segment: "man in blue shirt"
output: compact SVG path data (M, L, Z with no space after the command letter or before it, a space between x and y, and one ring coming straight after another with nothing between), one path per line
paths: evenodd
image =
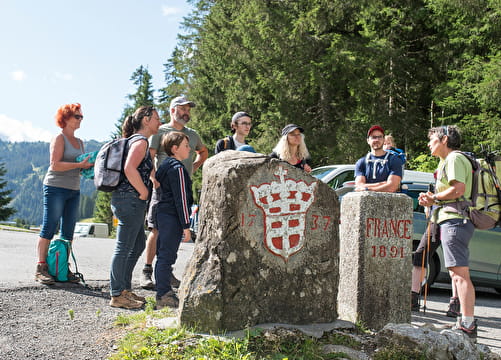
M384 129L378 125L374 125L369 130L367 134L367 142L372 150L368 154L357 161L355 169L355 191L367 191L390 192L396 192L399 188L403 173L402 161L395 155L383 149L384 139Z

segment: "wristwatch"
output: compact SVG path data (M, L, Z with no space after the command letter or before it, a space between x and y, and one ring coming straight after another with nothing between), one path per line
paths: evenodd
M440 202L439 201L436 194L435 193L432 197L433 201L436 203Z

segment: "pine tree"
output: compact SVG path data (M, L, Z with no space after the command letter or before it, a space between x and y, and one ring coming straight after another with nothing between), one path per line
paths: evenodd
M8 206L12 199L9 195L11 194L12 190L1 190L7 185L7 181L4 181L3 178L6 173L6 169L5 168L4 163L0 163L0 220L4 221L8 219L12 215L17 211L13 208Z

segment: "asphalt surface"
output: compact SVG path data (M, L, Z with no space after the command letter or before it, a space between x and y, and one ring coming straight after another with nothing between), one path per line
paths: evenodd
M34 282L33 277L36 264L36 247L38 235L33 233L13 231L0 227L0 289L24 288L38 285ZM79 271L83 274L86 280L107 282L109 278L109 269L111 257L115 243L115 239L104 239L83 238L75 240L73 245ZM494 352L501 355L501 296L492 289L482 288L476 288L475 314L479 324L478 343L487 345ZM431 288L427 297L426 311L412 313L412 323L418 325L428 323L440 326L452 324L454 319L445 316L450 294L450 285L439 285ZM177 277L181 278L186 264L194 247L194 243L182 243L174 272ZM141 258L134 272L134 283L139 284L139 277L145 258Z

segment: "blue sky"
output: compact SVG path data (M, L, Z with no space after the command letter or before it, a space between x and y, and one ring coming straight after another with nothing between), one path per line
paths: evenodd
M78 102L82 104L84 119L76 135L85 140L95 139L101 141L108 140L127 102L126 95L136 91L129 77L141 65L146 66L153 77L154 89L164 86L163 65L170 56L177 42L177 34L182 31L180 24L191 8L186 1L174 0L0 0L0 139L14 141L48 141L61 130L54 123L54 114L61 104Z

